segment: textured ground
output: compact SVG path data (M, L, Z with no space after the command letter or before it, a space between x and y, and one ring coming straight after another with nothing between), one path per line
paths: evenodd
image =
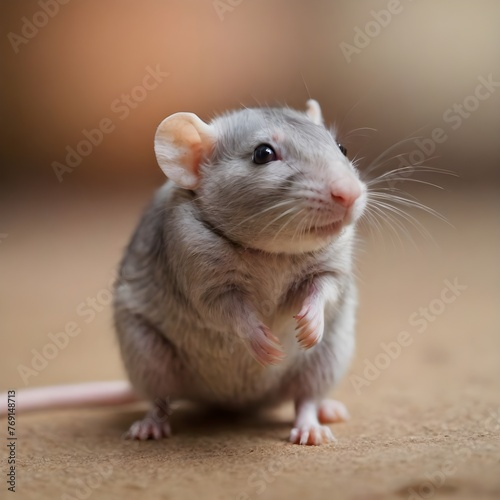
M291 405L259 418L235 420L182 408L173 416L174 437L161 442L126 442L119 438L141 411L141 407L60 412L21 416L17 420L17 499L117 498L186 499L354 498L358 499L401 498L500 498L500 335L499 306L500 290L498 193L470 187L467 192L444 193L429 203L447 216L455 228L424 218L438 246L416 236L418 251L410 244L370 236L359 255L360 305L357 355L350 373L334 393L351 409L351 421L333 426L338 443L322 447L299 447L286 443L292 417ZM123 377L111 326L109 288L116 262L148 194L107 197L88 194L83 187L72 197L67 192L3 196L0 208L2 219L0 251L1 390L23 386L18 365L30 366L33 355L49 342L48 334L62 330L72 320L82 330L38 372L27 379L28 386ZM5 446L0 451L2 478L0 498L7 498ZM96 298L94 315L88 311L87 298ZM2 435L6 434L6 420L0 421ZM384 346L392 351L392 358L384 354Z

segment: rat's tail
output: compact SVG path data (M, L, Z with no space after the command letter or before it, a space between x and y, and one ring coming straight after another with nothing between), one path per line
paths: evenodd
M0 394L0 417L7 415L9 408L16 413L52 409L85 408L91 406L114 406L136 402L142 400L127 381L113 381L111 382L98 382L53 386L19 390L7 392Z

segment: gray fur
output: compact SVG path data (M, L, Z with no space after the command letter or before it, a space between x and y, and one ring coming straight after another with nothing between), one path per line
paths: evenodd
M354 319L357 300L352 268L355 222L365 206L363 194L338 236L320 238L310 236L310 227L328 224L337 208L320 193L323 185L339 175L358 176L349 161L341 154L335 139L325 127L313 123L305 114L287 109L245 109L216 118L212 123L218 137L213 153L202 165L200 185L195 192L178 188L170 180L158 191L142 219L124 255L115 294L115 323L124 363L134 387L152 401L158 398L185 399L239 409L272 405L288 399L320 398L339 380L348 367L354 345ZM308 350L301 349L295 337L295 319L311 283L318 287L324 300L325 326L322 341ZM264 367L257 363L249 351L249 339L262 322L281 340L286 356L281 363ZM277 143L284 160L266 165L252 164L252 152L259 143Z

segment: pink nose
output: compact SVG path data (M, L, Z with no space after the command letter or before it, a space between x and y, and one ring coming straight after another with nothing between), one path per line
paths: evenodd
M350 176L345 176L335 181L331 184L331 195L334 201L347 209L351 207L361 194L361 188L358 181L354 178Z

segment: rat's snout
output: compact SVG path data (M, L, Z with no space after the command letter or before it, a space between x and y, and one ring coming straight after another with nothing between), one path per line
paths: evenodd
M330 192L333 200L348 210L361 195L361 188L358 180L350 175L345 175L332 182L330 186Z

